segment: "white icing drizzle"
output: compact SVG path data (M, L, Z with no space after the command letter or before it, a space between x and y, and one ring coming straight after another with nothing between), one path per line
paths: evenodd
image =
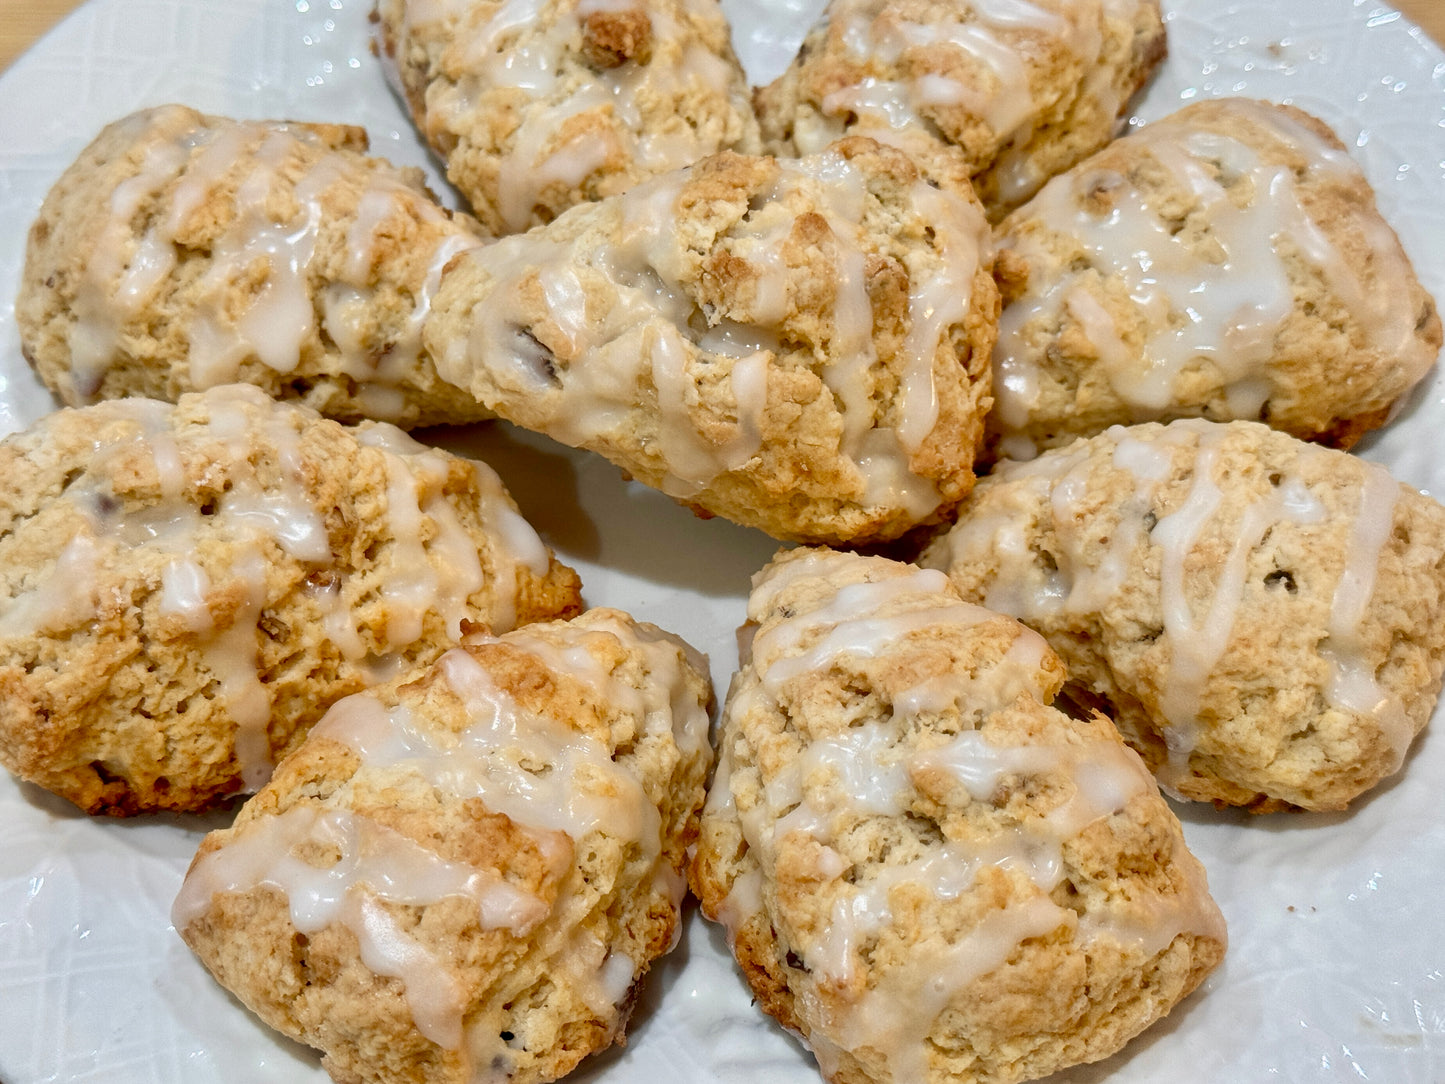
M181 931L208 911L215 896L268 887L287 897L291 923L301 934L314 935L338 923L355 935L363 963L376 974L401 980L418 1031L447 1050L461 1047L465 994L449 962L403 931L380 904L425 906L453 896L472 901L483 929L505 928L522 937L546 917L549 909L543 900L511 885L494 871L451 861L400 833L344 809L320 810L312 805L298 805L278 814L256 818L234 833L224 846L203 855L188 874L172 907L172 923ZM330 865L316 865L297 855L299 849L319 849L338 854Z
M911 460L938 425L939 409L934 376L940 353L953 357L951 330L964 322L975 275L989 243L987 222L977 207L919 181L911 197L933 232L937 253L909 255L909 330L901 350L900 379L892 417L880 422L873 392L877 361L862 223L869 197L863 173L837 153L826 154L780 162L777 180L757 198L761 206L737 227L736 250L757 275L750 311L705 314L676 275L682 257L673 227L674 207L687 175L679 172L640 185L619 200L621 227L617 244L600 249L588 239L569 245L538 235L509 238L467 254L492 282L489 303L476 311L468 342L452 347L441 362L452 380L467 384L470 367L488 369L499 385L545 403L545 418L529 417L528 424L571 446L606 449L612 433L634 412L639 389L650 386L655 403L644 445L666 471L658 486L673 496L692 497L721 474L741 468L758 452L768 401L768 372L778 357L778 332L789 314L789 274L782 250L797 216L790 208L800 202L825 219L833 235L835 298L826 364L820 373L842 416L841 451L863 475L866 504L902 506L921 516L938 506L934 484L912 472ZM699 380L716 365L728 365L736 420L730 436L704 437L693 414ZM547 334L563 343L554 353L539 346L539 322L519 300L524 288L539 288L546 302Z
M956 704L988 713L1024 697L1045 698L1039 670L1046 648L1040 636L1021 627L1001 665L978 674L951 670L894 699L892 716L806 740L798 752L777 756L762 776L762 799L743 808L732 788L732 750L726 741L706 815L736 811L757 869L748 868L734 882L718 914L733 939L741 925L767 906L765 872L782 840L798 833L822 845L819 868L835 881L852 870L847 886L837 884L830 919L815 929L793 933L793 946L827 994L817 1005L824 1017L808 1036L826 1073L843 1048L870 1048L886 1056L892 1080L925 1080L927 1037L941 1011L973 981L1007 962L1025 941L1063 929L1084 942L1103 936L1157 955L1181 932L1223 937L1222 921L1198 882L1175 898L1146 903L1119 920L1091 915L1082 922L1047 895L1067 876L1062 847L1090 825L1123 811L1134 798L1156 793L1154 781L1137 755L1111 736L1024 746L999 746L975 730L965 730L942 744L909 754L902 740L917 714ZM763 622L752 649L757 685L735 687L728 714L741 719L756 709L775 710L784 685L802 674L824 671L836 657L880 656L913 628L973 625L998 616L954 601L942 574L918 568L838 587L818 598L792 591L800 582L828 583L854 558L816 551L777 563L759 577L750 600L750 616ZM917 803L919 785L939 794L938 779L951 780L967 801L991 802L1006 779L1054 779L1062 798L1041 816L1029 817L985 843L945 842L896 865L857 868L830 846L862 820L901 817ZM942 950L881 971L875 967L868 987L859 976L858 956L890 926L901 898L952 900L969 893L985 866L1012 876L1017 898L986 916Z
M386 640L403 645L416 641L422 634L425 615L435 609L444 615L452 639L459 639L468 596L484 584L478 552L469 544L453 512L436 490L423 495L428 480L398 456L386 457L386 514L395 549L390 571L381 589L388 605ZM428 550L443 550L460 561L438 568L428 558ZM427 540L422 532L422 523L429 517L439 530L436 539Z
M601 1019L616 1019L616 1007L623 1002L631 988L637 971L637 963L624 952L612 950L603 940L587 930L577 930L561 957L555 977L577 993L580 1000Z
M634 412L639 389L650 386L656 407L650 414L648 444L664 472L660 487L674 496L692 496L719 474L742 465L757 451L762 427L768 356L746 361L728 356L736 351L708 352L697 346L691 324L696 308L684 291L666 281L661 269L672 241L668 209L676 195L675 177L636 188L624 198L624 236L615 250L585 252L532 235L504 239L468 255L497 280L491 303L476 318L463 356L445 360L465 384L470 366L491 370L500 385L529 395L529 409L544 405L546 417L532 426L573 447L606 448L613 432ZM700 365L742 366L732 385L741 390L734 433L716 443L700 434L690 408ZM555 354L543 348L511 306L524 281L539 284L548 305L547 315L566 345ZM597 287L599 275L606 278L607 301L589 307L587 284ZM642 205L649 202L660 210L656 219Z
M248 792L259 789L269 778L274 765L268 728L271 715L271 698L259 675L258 625L266 597L266 564L259 550L249 549L233 559L230 572L245 590L242 603L235 612L231 623L208 639L203 648L203 659L219 685L220 692L236 725L234 743L243 789Z
M889 651L900 639L938 624L978 624L992 616L980 607L961 602L944 603L885 617L870 616L872 608L863 608L870 601L875 607L890 598L918 591L918 587L891 580L876 584L854 585L840 589L835 604L822 611L815 611L806 622L782 623L758 635L754 643L754 659L762 661L761 677L764 687L775 693L786 683L805 674L814 673L840 658L872 658ZM804 650L789 656L789 648L798 647L800 639L816 637ZM841 617L844 612L861 616Z
M449 638L459 640L471 611L470 598L490 582L492 586L488 619L493 632L505 632L516 624L515 602L523 569L540 578L550 571L551 554L535 530L514 507L499 476L483 462L470 461L481 521L486 533L489 569L484 571L474 537L463 526L443 487L448 471L448 460L392 425L377 423L356 429L357 440L386 454L388 520L398 548L395 558L399 573L381 588L390 605L388 640L401 647L418 637L426 612L436 612L444 619ZM418 533L423 519L431 525L430 537Z
M909 306L910 328L903 347L906 366L903 372L899 440L905 451L916 454L938 423L939 410L933 374L939 350L945 346L949 329L963 326L971 302L974 278L991 243L982 210L920 180L914 187L911 199L932 228L939 247L939 265L933 274L920 274L911 269Z
M386 711L361 694L338 702L311 733L349 745L372 770L403 766L449 796L481 798L492 812L505 814L517 825L541 832L561 832L578 841L601 829L638 843L653 858L659 848L660 818L633 775L614 763L603 743L563 724L522 710L510 696L498 689L485 668L464 651L452 649L437 664L447 683L468 708L468 726L457 735L438 734L419 724L404 707Z
M1376 583L1380 559L1393 531L1395 506L1401 493L1400 485L1381 466L1361 460L1364 475L1358 508L1352 521L1345 563L1332 598L1327 637L1319 648L1331 667L1326 697L1331 706L1374 719L1395 757L1391 770L1399 770L1414 734L1414 727L1398 694L1383 689L1377 679L1378 663L1363 638L1363 626Z
M202 566L189 559L177 558L166 565L162 572L162 592L159 608L161 613L179 615L184 626L192 632L205 633L214 629L213 619L205 600L212 587L210 577Z
M868 1047L884 1053L895 1081L920 1081L928 1079L927 1038L940 1013L973 981L1006 964L1026 940L1046 937L1062 926L1071 929L1078 923L1075 914L1038 894L988 914L961 938L937 952L915 957L889 973L887 982L848 1004L828 1003L824 1028L812 1031L809 1040L825 1073L829 1073L844 1042L849 1047ZM885 909L873 917L881 926L892 920L891 912ZM860 936L869 932L866 922L853 932ZM835 923L845 916L835 913ZM846 916L856 921L861 915Z
M273 539L287 554L302 562L325 564L333 558L325 524L304 479L300 445L299 418L273 406L263 395L239 392L232 395L223 390L207 394L208 417L205 424L210 433L226 442L237 461L244 462L259 437L279 461L282 469L280 484L265 490L252 474L237 472L218 507L218 513L243 536Z
M444 234L431 255L423 279L411 292L411 309L392 339L379 347L364 337L374 300L371 269L377 261L368 248L385 226L384 216L353 227L347 280L330 283L320 293L323 329L340 351L340 372L356 381L356 394L368 417L386 420L401 417L407 404L404 388L423 349L422 330L445 269L454 257L483 243L473 232L458 230ZM403 190L380 175L373 175L372 187L363 194L363 200L374 199L376 208L396 209ZM409 208L423 208L423 219L441 221L441 212L406 192Z
M984 605L1026 621L1044 619L1061 613L1096 613L1122 585L1144 537L1144 513L1159 507L1159 489L1173 477L1189 478L1183 498L1148 531L1148 540L1160 553L1159 602L1169 662L1158 694L1169 761L1160 771L1161 782L1171 786L1184 776L1200 730L1199 708L1214 670L1230 646L1244 601L1248 558L1269 532L1284 524L1304 528L1324 523L1327 508L1299 475L1285 471L1268 490L1246 503L1226 528L1222 516L1225 503L1218 463L1231 428L1215 423L1183 419L1151 433L1116 426L1107 433L1113 443L1112 466L1132 474L1136 489L1125 501L1102 554L1085 546L1096 534L1083 507L1091 480L1085 451L1053 451L1028 464L1003 464L1000 469L1016 493L992 514L959 522L950 536L948 561L955 567L982 560L998 560L1001 569L986 591ZM1381 555L1390 538L1400 487L1381 466L1354 459L1363 471L1358 508L1350 522L1349 540L1320 651L1331 669L1324 696L1332 707L1373 718L1401 761L1415 731L1400 697L1380 687L1375 674L1381 662L1363 636ZM1046 504L1056 545L1049 549L1057 568L1046 573L1024 540L1029 507ZM1192 599L1200 583L1190 560L1205 537L1227 544L1223 557L1212 563L1205 593ZM1330 455L1304 446L1304 455Z
M26 584L0 613L0 631L10 637L29 637L41 633L60 632L86 622L97 612L98 576L105 553L102 542L90 534L81 533L67 541L58 555L53 571L48 575Z
M356 936L362 961L376 974L400 979L414 1020L422 1034L445 1049L478 1049L478 1038L466 1036L463 1019L469 1000L450 961L403 931L379 903L427 906L453 896L472 901L482 929L505 929L523 938L551 916L551 905L494 870L446 860L428 848L349 810L298 805L278 815L257 817L196 863L173 907L173 922L181 930L209 910L215 895L270 887L286 896L292 925L308 936L339 922ZM488 668L467 650L456 648L441 656L435 671L466 711L466 724L455 732L403 703L390 707L368 692L338 700L312 731L308 741L338 743L356 754L362 772L404 773L421 778L446 800L477 799L532 837L555 876L563 878L586 838L602 832L635 847L644 862L664 867L662 815L626 762L616 762L604 741L558 720L526 710L497 684ZM506 643L536 655L556 673L579 679L598 699L634 713L644 731L684 736L693 752L706 747L707 717L703 705L686 691L680 656L699 662L670 637L628 623L622 615L598 612L592 626L573 625L560 644L534 633L475 639L475 646ZM557 966L591 1009L605 1016L624 999L637 973L638 963L585 930L577 930L559 952ZM627 688L588 647L596 637L613 637L645 660L648 672L641 691ZM651 883L678 906L682 896L674 871L657 869ZM330 865L316 866L296 855L317 846L337 855Z
M506 640L543 660L555 672L569 674L592 690L600 702L611 703L643 720L647 732L670 731L674 743L687 756L710 755L709 720L706 709L690 694L682 671L685 664L701 674L708 671L707 659L681 639L651 625L634 623L619 611L593 610L589 614L588 634L576 636L576 643L564 647L524 627L510 633ZM637 687L612 672L587 646L589 636L610 637L641 658L648 678Z
M1046 7L1020 0L974 0L958 5L957 16L928 23L908 21L877 0L837 0L828 7L831 32L855 60L900 71L910 70L904 57L912 58L922 70L908 78L890 80L869 76L831 91L820 101L821 120L798 125L794 136L802 153L813 153L843 134L844 128L891 141L924 128L923 113L942 107L959 107L988 126L1000 144L1032 124L1039 108L1030 83L1031 56L1060 49L1086 62L1098 59L1102 38L1097 3L1063 2ZM938 72L917 60L926 49L934 53L945 45L955 52L962 77Z
M667 3L507 0L484 16L476 6L464 15L449 12L453 39L448 49L454 80L433 82L427 91L427 129L434 142L444 133L465 134L475 123L474 113L502 102L516 120L498 168L496 210L509 233L527 229L548 185L582 186L592 177L625 168L637 179L683 167L723 148L731 125L718 111L744 113L748 108L741 72L694 40L686 18L716 21L717 10L703 6ZM592 14L638 12L649 20L651 44L647 59L599 69L579 59L585 19ZM678 102L718 103L695 124L681 120ZM445 20L440 12L419 22L415 2L406 4L406 36L423 25Z
M1123 536L1114 536L1120 547L1117 557L1102 561L1083 555L1082 540L1071 533L1072 518L1066 515L1053 524L1062 538L1056 568L1045 568L1037 561L1028 537L1030 520L1025 511L1040 503L1051 504L1056 514L1066 511L1050 497L1057 486L1066 494L1078 492L1077 485L1088 477L1073 474L1087 466L1087 453L1077 449L1062 449L1028 462L1002 461L993 473L1010 481L987 510L961 518L946 536L949 567L954 567L982 559L998 560L1005 571L988 583L982 602L986 608L1027 622L1062 611L1074 598L1081 602L1121 581L1131 555L1122 548Z
M157 279L164 276L175 257L147 231L132 253L126 250L133 237L134 219L142 205L172 182L185 166L187 150L184 144L154 144L146 148L136 174L118 183L108 199L108 216L96 232L95 245L86 262L74 302L75 318L69 334L73 386L78 394L88 399L98 391L113 356L122 323L141 306Z
M85 527L63 547L53 567L20 590L0 613L0 630L11 636L56 632L85 623L97 612L100 570L140 549L158 554L157 612L199 636L201 658L236 724L236 754L244 785L252 791L265 782L272 768L269 744L270 695L258 676L258 624L268 602L267 549L272 544L299 562L337 574L309 590L323 605L322 630L347 659L382 679L400 659L399 651L420 637L425 614L439 614L451 639L459 641L467 618L482 615L497 632L513 627L520 569L545 576L551 556L530 525L514 510L496 473L481 463L471 463L492 576L485 577L476 544L441 487L449 469L442 455L381 422L356 429L359 441L382 452L388 479L388 525L397 545L397 571L381 587L390 609L380 648L396 656L371 660L349 609L344 577L336 567L326 526L304 468L299 429L308 415L271 399L249 385L209 389L195 423L173 431L171 404L141 399L116 400L88 408L109 436L97 441L84 478L66 491ZM222 442L228 460L243 465L260 450L280 467L265 485L248 470L227 472L228 484L205 513L187 477L187 453L212 441ZM151 456L161 491L155 502L127 512L109 491L109 462L138 451ZM227 538L231 556L224 569L197 554L197 540L213 534ZM239 596L227 626L218 628L210 606L215 593L240 587ZM492 587L481 611L468 600L490 583Z
M1229 550L1215 571L1211 590L1200 602L1190 603L1188 561L1202 535L1216 531L1222 523L1219 513L1224 494L1214 476L1228 427L1199 425L1188 427L1198 435L1190 470L1193 478L1183 503L1156 522L1149 539L1161 549L1160 594L1163 628L1169 650L1169 666L1158 703L1165 720L1163 734L1170 757L1160 776L1168 784L1187 774L1188 757L1197 743L1200 724L1198 710L1211 674L1229 646L1244 597L1249 556L1271 529L1282 523L1313 524L1323 521L1325 508L1298 477L1286 475L1264 495L1247 503L1229 534Z
M1000 244L1041 269L1055 260L1044 245L1051 234L1076 238L1088 268L1032 277L1025 291L1003 313L994 357L996 410L1005 431L1026 426L1037 406L1041 324L1072 323L1095 346L1099 371L1136 420L1148 420L1192 404L1181 389L1183 377L1203 363L1216 373L1230 417L1256 418L1275 389L1270 367L1276 355L1275 338L1295 306L1294 291L1282 253L1293 250L1314 267L1360 325L1368 343L1416 379L1434 362L1414 332L1415 313L1402 300L1411 296L1409 267L1392 232L1366 214L1353 217L1370 246L1369 262L1379 279L1371 291L1307 212L1293 168L1266 160L1260 140L1192 126L1186 113L1151 124L1125 140L1193 199L1183 228L1171 217L1180 202L1107 168L1080 168L1047 183L1018 219L1030 227L1001 237ZM1243 126L1263 130L1263 137L1304 158L1306 177L1332 177L1354 184L1360 172L1347 156L1277 109L1251 100L1228 100ZM1096 272L1124 287L1147 331L1140 347L1128 347L1109 312L1082 276ZM1094 213L1087 197L1095 188L1109 193L1109 212Z
M230 183L230 224L210 241L210 261L196 287L201 291L185 330L190 345L189 374L193 387L203 389L236 380L242 363L251 357L282 374L295 371L319 322L340 353L340 370L358 381L375 406L398 412L405 405L397 390L421 349L420 329L447 260L481 241L412 189L399 172L385 165L367 169L356 157L325 149L307 129L233 121L188 120L176 106L139 113L132 123L141 152L137 173L118 183L88 257L78 292L71 342L75 387L82 396L94 395L108 369L126 349L120 330L139 310L169 286L189 219L224 184ZM377 246L397 214L413 214L440 234L423 282L405 284L413 306L391 341L365 343L362 332L377 277ZM344 232L344 252L331 280L315 259L319 239L337 227L327 209L327 193L347 178L361 186L355 216ZM265 278L243 309L233 308L242 291L236 284L254 275L259 265ZM142 204L160 197L164 205L141 226L134 220Z

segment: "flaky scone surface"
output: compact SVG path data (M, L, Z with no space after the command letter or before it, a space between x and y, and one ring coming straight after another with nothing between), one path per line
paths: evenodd
M778 558L756 578L748 613L757 628L725 705L718 761L689 878L707 915L727 924L730 942L761 1007L804 1036L833 1082L1012 1082L1109 1055L1190 992L1223 955L1224 926L1177 824L1144 767L1103 716L1078 721L1047 705L1064 680L1060 662L1039 637L1013 620L963 602L942 574L875 558L799 549Z
M183 396L178 407L152 400L122 400L61 411L0 443L0 758L13 772L97 813L198 809L264 782L273 764L334 701L408 666L431 661L472 626L505 630L523 622L575 613L580 606L576 574L553 559L488 467L418 445L393 427L369 422L351 430L297 405L273 402L248 385Z
M990 0L832 0L784 75L754 94L766 149L776 154L811 153L846 134L866 135L903 147L935 180L971 179L993 219L1030 197L1047 179L1103 146L1113 135L1120 113L1164 55L1164 30L1156 1L1105 3L1100 0L1037 0L1024 4L1000 4Z
M1118 428L1020 464L1003 463L962 508L956 526L924 555L924 564L947 569L965 597L1017 617L1041 631L1063 658L1078 700L1105 703L1120 729L1167 786L1186 797L1266 811L1289 807L1339 809L1399 768L1411 742L1430 718L1445 665L1445 510L1432 499L1396 482L1379 466L1245 421L1226 425L1194 420Z
M464 391L441 382L420 344L420 328L441 272L450 258L484 240L476 225L443 209L431 199L417 170L402 170L366 153L366 133L347 126L246 122L208 116L181 106L163 106L134 114L107 127L52 187L31 230L16 317L26 355L43 381L69 406L128 395L164 398L236 381L250 382L277 398L295 398L339 420L382 419L408 426L490 418Z
M1294 108L1241 98L1197 102L1118 141L1053 182L1000 225L998 271L1005 304L995 356L996 409L990 420L991 437L1015 458L1120 424L1185 417L1257 420L1297 436L1348 448L1364 431L1384 423L1393 405L1432 367L1441 347L1441 321L1393 232L1379 215L1369 183L1325 125Z
M444 278L425 335L445 374L509 421L604 455L636 478L696 508L791 540L860 541L895 537L920 522L936 521L966 493L989 399L988 366L998 297L991 278L987 227L978 204L926 184L903 154L867 139L851 139L821 154L793 162L725 153L601 203L574 208L549 226L467 253Z
M1135 94L1142 90L1167 53L1165 26L1159 0L1105 0L1101 8L1102 22L1097 56L1086 68L1083 80L1071 93L1064 94L1053 108L1042 112L1035 126L1009 140L990 164L972 178L975 188L994 222L1035 194L1048 179L1070 168L1104 146L1118 134Z
M512 233L549 221L574 204L618 194L642 181L728 149L754 154L760 146L745 77L732 49L728 26L715 0L606 0L541 0L523 5L494 0L439 5L421 0L383 0L378 5L380 44L423 135L446 162L449 179L470 201L478 218L497 234Z
M709 688L704 661L678 640L615 611L593 610L567 623L544 623L451 650L425 673L340 701L228 829L206 837L174 906L175 927L216 977L271 1026L322 1051L327 1069L337 1081L432 1084L495 1080L520 1084L557 1079L588 1054L619 1041L649 963L673 946L677 931L685 850L694 837L712 750L707 742Z

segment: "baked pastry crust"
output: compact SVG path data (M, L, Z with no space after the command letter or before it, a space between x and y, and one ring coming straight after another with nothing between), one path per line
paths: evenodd
M497 235L513 233L550 221L570 206L618 194L638 183L725 149L756 154L760 145L745 75L733 52L728 24L715 0L541 0L523 5L496 0L478 0L440 5L420 0L380 0L377 6L378 44L421 133L446 163L448 178L470 202L478 218Z
M1069 667L1069 694L1085 704L1101 703L1169 790L1185 797L1264 812L1288 808L1339 810L1400 768L1410 744L1431 717L1445 668L1445 509L1365 460L1301 441L1257 423L1187 421L1116 428L1021 464L1005 463L980 484L949 533L924 552L923 564L947 570L965 598L1017 617L1043 633Z
M784 161L725 153L607 200L573 209L546 227L469 252L446 274L423 335L443 374L506 419L570 445L598 451L636 478L699 510L761 529L781 539L860 542L895 537L922 522L936 522L968 491L989 397L989 359L997 310L986 223L976 201L928 185L903 153L858 137L808 159Z
M106 127L52 187L30 231L16 317L25 354L44 383L68 406L131 395L175 400L181 393L244 380L279 398L294 398L340 421L380 418L406 427L490 419L470 396L440 380L419 339L432 294L449 259L484 240L476 224L437 205L417 169L400 169L366 153L366 132L351 126L237 121L171 104L139 112Z
M766 150L776 154L812 153L846 134L866 135L902 147L933 179L952 184L972 182L993 220L1029 198L1048 179L1099 149L1114 136L1126 105L1165 56L1165 32L1157 0L1033 0L1025 5L991 0L832 0L784 75L754 94Z
M756 577L748 609L754 632L723 709L719 757L689 878L707 916L726 924L730 944L761 1008L806 1038L826 1078L838 1084L1020 1081L1109 1055L1193 990L1224 954L1224 925L1174 817L1144 767L1103 716L1075 719L1048 705L1064 680L1063 666L1041 638L1015 621L964 602L943 574L881 559L801 548L781 555Z
M556 560L521 517L496 475L484 465L421 446L391 426L373 422L349 429L296 404L274 402L247 385L182 396L179 405L133 398L60 411L0 443L0 763L94 814L197 810L263 784L273 765L335 701L407 667L432 661L469 628L497 628L575 613L580 607L577 575Z
M271 1026L322 1051L324 1065L336 1081L433 1084L505 1079L516 1084L555 1080L590 1053L620 1041L648 965L676 943L686 847L693 840L709 762L706 661L677 639L614 610L592 610L569 622L544 623L449 650L429 669L338 702L229 827L204 840L173 907L174 926L220 982Z
M1126 137L1056 179L998 227L998 272L1005 305L995 357L996 408L990 420L991 440L1016 459L1121 424L1186 417L1258 420L1297 436L1345 448L1379 424L1434 364L1442 343L1440 318L1393 232L1381 217L1363 174L1325 124L1295 108L1241 98L1197 102Z

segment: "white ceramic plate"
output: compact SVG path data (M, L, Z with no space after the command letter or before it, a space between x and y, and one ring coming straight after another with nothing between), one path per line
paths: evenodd
M1445 720L1436 719L1400 776L1346 814L1251 818L1186 807L1179 812L1232 928L1229 960L1187 1004L1112 1060L1056 1077L1070 1083L1375 1081L1384 1084L1439 1084L1445 1076L1445 811L1438 796L1445 773ZM0 772L0 1080L8 1084L91 1081L265 1084L326 1079L313 1053L276 1038L212 982L169 927L168 906L208 821L174 818L100 822ZM367 126L376 152L435 172L368 50L368 0L91 0L0 79L0 434L23 426L54 407L21 358L11 311L27 227L49 185L106 121L140 107L174 100L226 115L344 121ZM1329 121L1361 160L1429 289L1445 298L1445 55L1394 11L1366 0L1166 0L1171 38L1169 62L1140 104L1138 120L1158 117L1199 96L1245 94L1295 102ZM623 482L608 464L497 425L449 438L494 463L542 534L582 573L589 603L619 606L680 633L709 653L720 690L727 686L749 577L776 548L766 537L719 521L697 521L657 494ZM804 1048L755 1011L719 935L693 913L680 948L652 971L626 1047L592 1060L573 1078L584 1081L812 1084L818 1077ZM1445 385L1433 375L1393 427L1363 450L1407 481L1445 497L1445 463L1435 452L1445 421ZM739 51L759 82L783 67L822 0L723 0L739 29Z

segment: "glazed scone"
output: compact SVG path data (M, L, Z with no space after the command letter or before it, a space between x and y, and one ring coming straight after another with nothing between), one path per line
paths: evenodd
M567 444L597 451L641 481L701 510L790 540L855 542L895 537L918 523L937 520L968 491L989 398L989 359L997 311L987 224L976 201L931 187L901 152L860 137L800 161L724 153L604 201L574 208L548 226L465 253L443 279L423 335L443 374L504 418Z
M1243 98L1198 102L1115 143L1050 184L999 226L998 274L1005 302L995 359L995 404L990 436L1014 459L1122 424L1186 417L1258 420L1297 436L1347 448L1365 431L1378 425L1435 362L1441 345L1441 321L1394 234L1378 213L1369 183L1325 125L1297 109Z
M497 234L518 232L551 220L570 206L620 193L647 178L685 166L723 149L755 154L760 144L746 80L732 49L729 28L716 0L619 0L380 0L377 6L379 47L424 137L445 161L449 180L468 198L477 217Z
M1125 106L1165 55L1165 31L1156 0L832 0L786 73L754 95L766 149L777 154L812 153L845 134L867 135L905 148L936 179L952 181L969 176L994 219L1032 195L1048 179L1098 150L1113 137Z
M681 641L616 611L592 610L570 622L545 623L450 650L424 673L339 701L234 823L204 840L173 907L174 926L220 982L273 1028L323 1051L323 1063L337 1081L412 1084L553 1081L587 1055L620 1041L643 976L678 937L685 850L694 839L709 763L706 663Z
M435 204L416 170L402 170L367 154L365 132L353 127L245 122L204 115L178 105L140 111L107 127L52 187L31 230L16 315L24 352L46 385L71 407L126 394L174 400L182 393L239 381L253 383L277 398L295 398L341 421L378 418L406 426L488 419L470 396L440 380L420 343L420 329L442 270L451 258L484 240L475 224Z
M1061 663L1040 637L1014 620L963 602L944 574L878 558L799 549L780 556L756 577L747 613L756 630L724 709L716 771L689 877L706 915L721 921L760 1007L805 1038L833 1084L1009 1084L1108 1056L1184 998L1223 957L1224 923L1176 821L1144 766L1103 716L1074 720L1049 704L1065 679Z
M927 550L922 563L947 570L966 598L1017 617L1043 633L1068 666L1071 691L1082 704L1103 701L1122 732L1169 789L1187 798L1269 811L1285 808L1336 810L1396 771L1433 710L1445 665L1445 508L1365 460L1290 437L1257 423L1185 420L1116 428L1022 464L1004 463L977 488L950 533Z
M353 430L243 385L184 395L178 405L133 398L60 411L0 443L0 763L94 814L200 809L264 783L276 761L335 700L435 658L470 628L506 630L520 623L578 612L577 576L553 558L487 466L421 446L390 425L366 422Z

